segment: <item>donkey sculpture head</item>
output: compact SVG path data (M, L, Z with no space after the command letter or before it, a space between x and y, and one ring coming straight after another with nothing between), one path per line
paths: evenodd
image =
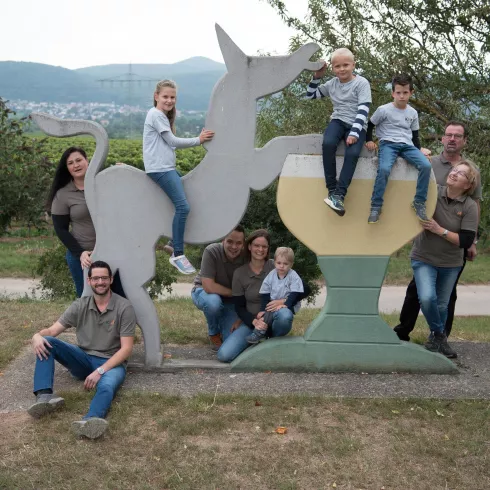
M217 83L213 91L205 125L216 132L215 138L205 145L207 152L201 163L182 179L190 208L184 240L188 243L208 243L224 237L239 223L247 207L250 189L262 189L268 186L279 174L288 153L308 154L321 152L321 137L317 135L275 138L262 149L255 149L256 100L286 87L304 70L317 70L321 65L308 60L319 48L314 44L307 44L288 56L264 57L248 57L240 50L220 27L216 25L217 35L228 71ZM170 237L174 208L167 196L144 172L126 165L114 166L101 172L108 150L108 139L104 128L92 121L64 120L43 114L31 114L34 120L45 133L59 137L89 134L96 138L96 149L85 178L85 197L96 231L97 240L92 260L106 260L115 271L119 271L125 293L133 305L145 340L146 364L151 367L161 363L159 323L155 308L144 286L153 277L155 269L155 245L160 236ZM90 294L86 287L85 294Z

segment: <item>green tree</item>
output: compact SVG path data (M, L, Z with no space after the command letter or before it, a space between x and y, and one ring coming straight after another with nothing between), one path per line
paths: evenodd
M465 122L469 129L469 139L467 153L480 167L484 189L484 198L489 196L490 172L490 6L486 0L374 0L367 2L356 0L309 0L307 16L303 21L289 14L286 1L268 0L285 22L298 31L291 41L291 50L306 42L315 41L320 47L325 60L334 49L347 46L355 53L357 71L370 80L373 94L373 110L391 99L389 82L394 74L401 72L409 73L414 78L415 94L410 103L419 111L423 145L439 150L441 137L446 122L455 119ZM310 75L306 74L281 94L268 99L259 117L259 139L264 143L264 139L280 135L323 131L330 112L328 102L323 106L316 101L299 100ZM487 206L482 206L481 226L487 234L490 227L490 212Z
M46 189L49 185L51 164L42 154L44 144L42 140L29 139L22 133L27 124L25 119L14 119L15 113L7 107L4 101L0 97L0 235L5 233L13 219L20 220L28 226L39 226L42 222L43 210Z

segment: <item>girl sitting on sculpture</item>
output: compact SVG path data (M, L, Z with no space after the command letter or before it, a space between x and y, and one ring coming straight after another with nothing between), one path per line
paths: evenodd
M145 121L143 135L143 156L145 171L152 180L158 184L171 200L176 210L172 225L173 253L168 261L183 274L192 274L196 271L184 254L184 234L187 217L190 211L180 176L176 169L176 163L175 148L185 148L197 146L213 138L215 132L203 129L199 137L191 138L179 138L175 136L176 98L177 87L174 81L164 80L157 83L154 95L154 107L149 110Z

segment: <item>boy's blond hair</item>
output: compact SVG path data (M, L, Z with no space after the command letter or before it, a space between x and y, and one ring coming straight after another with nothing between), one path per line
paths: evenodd
M274 257L275 261L279 256L284 257L285 257L288 262L292 264L294 263L294 253L292 249L288 247L278 247L275 252Z
M352 61L356 61L353 53L347 48L340 48L336 50L331 54L330 62L333 63L334 59L339 56L344 56L348 57L352 59Z

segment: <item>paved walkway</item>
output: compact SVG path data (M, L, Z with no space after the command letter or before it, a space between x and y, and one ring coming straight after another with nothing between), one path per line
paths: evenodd
M458 300L456 306L456 315L461 316L490 316L490 285L460 285L458 288ZM32 298L33 290L38 284L37 280L22 279L0 278L0 296L17 297L23 297L26 295ZM398 286L386 286L382 288L379 303L379 308L382 313L391 313L395 311L400 311L403 304L406 288ZM184 283L175 283L173 286L173 291L172 295L165 294L159 299L164 299L168 297L190 297L190 292L192 288L192 284ZM320 308L324 305L326 297L326 288L324 287L316 298L314 303L309 306L311 307Z

